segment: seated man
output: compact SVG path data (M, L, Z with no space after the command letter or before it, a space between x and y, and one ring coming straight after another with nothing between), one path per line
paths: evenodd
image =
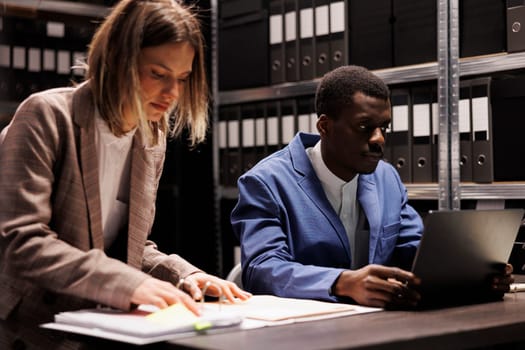
M238 179L239 199L230 216L235 235L240 239L244 289L256 294L271 294L283 297L304 298L342 302L351 302L369 306L382 307L389 305L416 305L421 296L412 288L419 283L418 278L409 271L423 231L421 216L407 203L407 192L396 170L389 164L382 161L386 130L391 121L391 108L388 87L381 79L363 67L345 65L326 74L319 84L316 94L317 129L320 135L298 133L287 147L266 158ZM493 287L507 292L511 280L511 268Z

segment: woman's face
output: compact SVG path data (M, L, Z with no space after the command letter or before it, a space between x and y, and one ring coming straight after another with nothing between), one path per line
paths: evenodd
M182 42L178 43L170 43L157 46L149 47L142 49L139 58L139 77L141 85L141 91L142 105L147 117L151 121L158 121L163 117L165 113L173 108L178 100L186 81L191 73L192 69L192 65L195 54L193 47L187 42Z

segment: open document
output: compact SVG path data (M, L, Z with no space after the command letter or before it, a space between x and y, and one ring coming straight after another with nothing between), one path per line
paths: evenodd
M160 310L148 305L142 305L134 311L126 312L106 308L98 309L91 309L63 312L55 315L55 322L41 325L42 327L120 341L135 344L145 344L206 333L224 332L230 330L249 329L330 318L377 311L382 309L343 304L301 299L282 298L268 295L256 295L247 300L231 303L227 301L202 303L202 316L196 316L181 304L175 304L167 308Z

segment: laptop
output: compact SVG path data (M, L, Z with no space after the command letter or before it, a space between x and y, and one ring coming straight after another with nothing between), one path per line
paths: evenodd
M424 220L424 232L413 263L412 272L422 280L421 285L417 287L422 297L419 307L429 307L483 302L502 298L502 294L491 292L490 283L494 274L501 272L508 261L524 215L525 209L497 209L495 210L474 210L432 211L428 213Z

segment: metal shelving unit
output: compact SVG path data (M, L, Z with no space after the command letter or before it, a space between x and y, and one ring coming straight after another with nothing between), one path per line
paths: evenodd
M483 184L473 183L459 183L459 144L458 125L459 77L465 77L500 72L525 69L525 52L511 53L502 53L473 57L459 58L458 32L459 28L458 9L458 0L438 0L438 61L429 63L375 70L374 73L381 77L389 85L419 82L422 81L437 80L439 84L438 95L438 102L440 106L440 144L439 174L437 183L406 183L409 199L438 200L440 209L460 209L460 199L525 199L525 182ZM246 89L216 92L216 100L219 105L226 105L296 97L315 94L319 79ZM236 199L237 189L218 186L218 197Z

